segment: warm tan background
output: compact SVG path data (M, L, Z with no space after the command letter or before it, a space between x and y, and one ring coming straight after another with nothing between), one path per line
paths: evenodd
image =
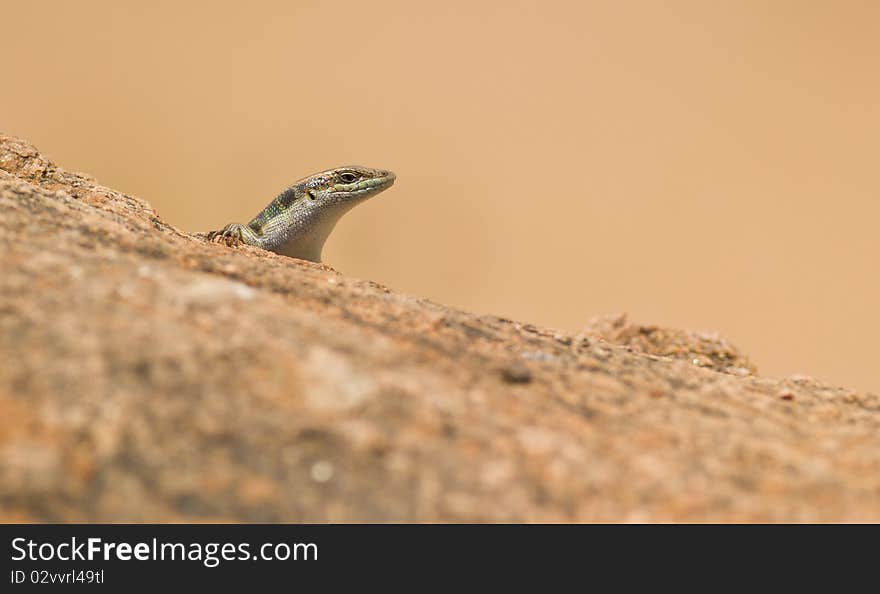
M0 130L27 138L65 167L90 172L105 184L147 198L167 221L191 231L247 220L286 184L315 170L352 162L394 169L399 178L395 188L347 216L329 241L324 259L348 275L376 280L398 290L474 310L575 330L594 315L624 310L640 321L718 330L748 352L766 375L805 373L860 389L880 391L878 237L880 209L880 2L395 2L64 2L28 3L1 0Z

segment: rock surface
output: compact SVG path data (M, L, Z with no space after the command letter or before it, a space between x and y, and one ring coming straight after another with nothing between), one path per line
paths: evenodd
M411 521L880 521L880 398L796 376L781 380L758 377L751 363L718 336L633 325L619 317L593 323L576 336L496 317L479 316L395 293L375 283L348 278L330 269L243 246L214 245L167 225L145 202L56 167L26 141L0 136L0 521L117 522L218 521L272 522Z

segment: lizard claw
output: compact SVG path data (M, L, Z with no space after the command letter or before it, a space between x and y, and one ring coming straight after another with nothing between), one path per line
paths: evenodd
M243 242L242 231L242 225L235 223L233 223L226 226L222 229L209 232L206 237L207 241L214 242L225 241L229 246L231 240L235 243Z

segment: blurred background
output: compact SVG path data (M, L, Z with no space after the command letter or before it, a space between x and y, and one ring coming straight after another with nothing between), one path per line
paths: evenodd
M105 184L148 200L167 221L187 231L215 229L231 221L246 222L286 185L316 170L352 163L395 170L396 186L346 215L324 249L325 261L347 275L377 281L403 292L458 306L576 332L592 316L625 311L636 321L720 332L749 354L764 375L802 373L863 390L880 391L880 277L878 273L880 197L880 3L859 1L657 1L425 2L374 0L370 2L0 2L3 24L0 130L29 140L64 168L89 172Z

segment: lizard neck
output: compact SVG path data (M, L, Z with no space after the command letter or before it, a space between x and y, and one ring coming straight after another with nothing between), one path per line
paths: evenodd
M323 209L304 212L299 220L300 224L290 230L290 232L273 251L283 255L315 262L321 262L323 246L341 217L355 205L348 207L330 207Z

